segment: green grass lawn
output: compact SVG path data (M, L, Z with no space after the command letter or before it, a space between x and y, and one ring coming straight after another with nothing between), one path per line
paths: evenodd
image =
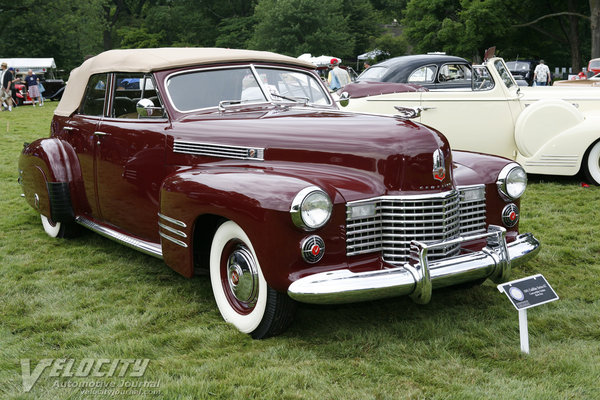
M55 103L47 102L44 108L22 107L0 114L0 398L51 399L117 398L138 396L85 394L81 388L55 387L70 382L116 383L123 377L53 377L47 369L29 393L24 393L20 360L30 359L32 369L43 359L74 359L76 364L85 359L150 359L145 375L130 382L157 382L159 394L147 393L146 398L189 399L600 399L600 188L581 188L579 178L534 177L522 202L521 232L533 232L544 245L536 259L512 273L514 279L542 272L562 299L529 310L530 356L520 354L517 312L491 282L469 290L436 290L431 303L422 307L405 298L334 307L300 306L294 324L283 336L257 342L223 322L213 300L209 279L201 276L188 280L174 273L161 261L119 245L91 232L72 240L50 239L43 231L38 214L23 201L17 179L17 161L23 143L47 136Z

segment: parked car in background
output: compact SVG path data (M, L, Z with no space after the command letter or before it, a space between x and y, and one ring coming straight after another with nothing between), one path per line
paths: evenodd
M431 90L438 89L449 89L471 87L471 70L470 63L463 58L441 54L422 54L396 57L374 65L361 73L356 82L378 82L401 83L417 84Z
M350 100L347 109L354 111L394 115L399 113L397 107L411 107L417 110L415 120L440 130L449 140L453 148L495 154L517 161L530 173L554 175L574 175L583 170L591 182L600 185L600 93L596 88L578 87L518 87L502 58L491 58L483 65L473 67L472 87L461 90L429 91L408 91L397 93L386 93L377 89Z
M591 59L588 64L588 71L594 74L596 74L600 73L600 58L594 58L596 59Z
M90 59L72 72L64 95L54 114L50 136L26 145L19 159L19 178L26 201L40 214L44 229L52 238L74 235L76 224L161 259L186 278L208 270L216 303L224 319L257 339L279 333L290 324L296 301L321 304L354 302L409 294L418 304L430 301L433 288L486 280L505 281L511 270L537 253L540 244L531 234L518 234L519 200L526 187L526 174L517 163L498 157L451 150L448 141L439 132L403 118L357 114L339 110L310 63L273 53L227 49L166 48L108 51Z
M599 73L591 77L584 79L575 79L556 81L554 83L555 86L573 86L578 87L587 86L596 87L600 87L600 73Z
M508 69L514 78L518 82L520 80L527 82L527 86L532 86L533 84L534 74L536 66L540 63L536 60L517 60L515 61L507 61L506 65Z

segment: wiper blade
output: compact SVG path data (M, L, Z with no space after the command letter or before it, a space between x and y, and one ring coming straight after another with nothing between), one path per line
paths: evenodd
M277 97L280 98L297 103L301 102L306 105L309 101L309 98L303 97L290 97L271 92L271 96Z

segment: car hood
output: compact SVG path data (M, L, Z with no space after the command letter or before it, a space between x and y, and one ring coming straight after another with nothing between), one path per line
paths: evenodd
M321 110L299 107L269 109L271 110L226 112L188 116L184 119L173 123L171 136L173 144L182 142L265 150L262 165L289 164L288 162L319 165L323 168L333 168L337 170L341 167L364 171L363 177L381 182L388 193L411 191L443 191L452 187L451 154L448 142L444 136L428 127L395 117L358 114L334 110ZM216 157L208 157L201 152L195 157L177 161L181 163L197 163L214 162ZM253 165L261 166L253 161Z

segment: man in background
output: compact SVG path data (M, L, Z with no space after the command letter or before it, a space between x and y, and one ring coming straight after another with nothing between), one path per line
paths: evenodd
M540 63L536 67L534 71L534 80L537 86L543 86L550 85L551 81L551 76L550 71L547 65L545 65L544 60L540 60Z
M2 63L0 66L2 73L0 93L0 97L2 98L2 104L9 110L7 111L12 111L13 103L11 88L13 77L12 72L7 69L8 67L6 63Z
M339 60L334 57L331 61L330 66L331 70L329 71L328 80L329 85L331 90L335 91L343 87L352 81L347 71L339 67Z

